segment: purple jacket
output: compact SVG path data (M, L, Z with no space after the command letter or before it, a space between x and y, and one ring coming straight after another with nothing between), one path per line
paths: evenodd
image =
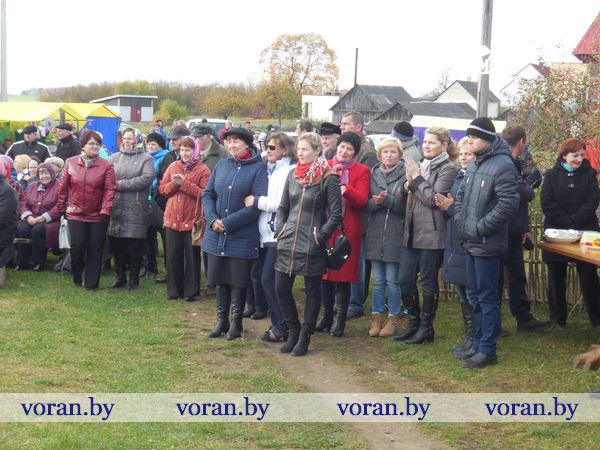
M59 182L55 181L48 187L43 187L40 182L36 181L28 185L26 189L21 192L19 204L19 216L20 220L19 225L25 221L27 217L33 215L34 217L43 216L46 220L45 224L46 234L46 248L58 247L58 236L60 224L57 204L59 188Z

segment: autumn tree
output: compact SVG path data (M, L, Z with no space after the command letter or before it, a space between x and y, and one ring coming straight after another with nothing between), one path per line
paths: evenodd
M307 94L321 94L334 91L339 75L339 70L335 63L336 57L335 52L328 46L323 37L315 33L308 34L287 34L281 35L267 48L262 51L260 57L260 62L266 77L272 84L285 83L296 95Z
M253 90L248 86L233 83L226 86L220 86L215 88L203 101L203 113L214 116L226 118L232 115L239 116L248 116L253 111L255 104L255 95Z
M264 82L259 85L257 93L257 101L262 108L264 117L273 118L277 118L280 122L282 118L293 118L301 116L301 96L295 92L284 82Z
M560 145L565 139L572 137L588 139L600 131L600 112L597 105L591 105L589 101L589 94L598 91L598 80L590 76L589 71L574 70L567 68L558 68L550 70L549 76L535 79L522 81L517 95L518 101L513 111L510 122L521 124L527 129L529 147L538 165L543 169L547 169L553 165Z
M157 110L156 116L161 118L166 122L170 122L175 119L185 117L188 115L188 111L185 106L180 104L175 100L171 99L167 99L162 102L158 111Z

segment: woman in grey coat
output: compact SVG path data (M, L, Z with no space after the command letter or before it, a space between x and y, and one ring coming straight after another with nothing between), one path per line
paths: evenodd
M403 237L402 262L400 269L400 279L402 302L408 311L409 323L406 329L394 338L409 344L419 344L433 341L434 336L433 322L437 308L438 294L438 273L441 266L445 244L445 231L446 221L441 210L436 207L435 200L436 194L446 195L450 191L457 174L456 166L451 160L456 154L456 146L446 128L437 127L426 130L422 146L424 158L419 167L412 159L405 159L407 180L405 185L408 195ZM421 318L416 282L418 272L420 276L423 298L423 313Z
M373 277L372 304L371 310L372 318L369 330L369 337L390 337L396 334L400 316L401 296L399 277L401 242L400 236L402 232L406 205L406 195L403 189L406 178L404 163L401 159L403 152L401 142L395 138L387 138L380 143L377 153L380 163L372 169L370 181L370 197L368 203L369 219L366 238L366 259L371 260ZM384 307L386 296L388 301L389 317L385 320Z
M115 171L117 188L110 222L108 230L110 252L114 255L116 275L112 288L122 288L126 286L130 290L138 288L141 262L145 249L145 239L150 220L150 210L148 199L149 189L154 177L153 157L143 149L135 147L135 131L128 127L123 133L122 146L118 153L112 155L110 159ZM126 275L127 268L130 272L129 284Z

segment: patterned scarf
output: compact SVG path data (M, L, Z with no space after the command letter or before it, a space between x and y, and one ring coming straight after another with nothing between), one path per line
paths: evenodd
M294 171L294 179L303 187L308 187L317 183L318 183L322 175L329 166L328 166L327 162L322 155L310 163L304 164L298 163Z
M347 185L349 181L349 171L353 166L357 162L353 159L345 161L339 161L336 156L333 159L333 168L334 172L340 176L340 185Z

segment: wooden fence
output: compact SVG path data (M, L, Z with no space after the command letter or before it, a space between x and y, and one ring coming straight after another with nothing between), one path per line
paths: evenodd
M524 251L525 266L525 270L527 278L527 292L531 303L547 303L547 272L545 264L542 261L541 249L536 246L533 251ZM579 283L574 264L569 264L567 272L567 302L580 310L583 309L583 305ZM535 243L539 240L543 233L543 214L531 214L531 230ZM440 299L458 301L458 296L453 285L445 284L440 284ZM505 287L503 300L508 300L508 296L505 282Z

